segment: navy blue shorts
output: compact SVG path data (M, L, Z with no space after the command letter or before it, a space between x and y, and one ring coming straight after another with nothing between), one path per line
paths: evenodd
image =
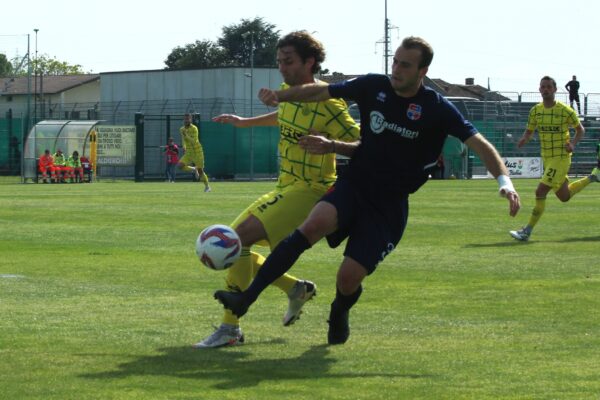
M336 208L338 215L338 230L327 236L328 246L335 248L348 238L344 252L344 256L348 256L362 265L369 274L373 273L379 263L396 247L402 236L407 223L408 215L408 194L403 194L399 196L365 196L347 180L339 179L336 183L320 200L331 204Z

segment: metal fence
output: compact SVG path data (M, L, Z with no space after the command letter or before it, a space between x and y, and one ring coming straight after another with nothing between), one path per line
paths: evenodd
M199 114L202 125L211 129L210 118L222 113L230 113L242 116L259 115L275 110L255 100L250 104L250 100L223 98L202 99L194 98L178 100L77 103L54 105L45 111L46 119L100 120L107 124L122 125L133 125L136 113L172 119L149 124L146 142L151 146L163 145L168 134L177 137L178 128L181 124L180 116L187 112ZM471 120L480 132L493 143L504 156L539 156L539 144L536 139L519 150L516 145L524 130L529 110L541 100L538 92L495 92L489 97L497 99L499 93L508 101L462 99L452 101L466 117ZM572 175L585 174L596 161L595 145L600 138L600 93L581 94L584 113L581 119L586 129L586 136L579 146L573 158ZM19 168L15 160L16 149L21 148L28 130L27 115L24 110L10 110L12 115L9 122L8 111L0 106L0 174L13 174ZM485 174L485 170L479 160L460 146L452 143L445 150L446 165L451 167L447 173L460 177ZM252 158L247 155L248 145L231 149L231 157ZM276 173L273 157L269 157L261 171L270 176ZM240 172L252 170L253 166L232 163L234 169L242 169L226 174L235 176ZM164 168L149 167L148 177L160 177ZM161 154L155 149L149 159L152 165L157 164ZM557 93L557 100L568 103L568 93ZM259 144L268 146L270 151L274 148L273 139ZM248 128L233 134L242 136L251 134Z

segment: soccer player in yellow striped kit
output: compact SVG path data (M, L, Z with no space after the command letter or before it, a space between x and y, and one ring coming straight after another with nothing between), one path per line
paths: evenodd
M590 175L570 183L568 178L568 174L571 164L571 156L577 145L584 136L585 130L581 124L575 111L565 104L555 100L555 94L557 90L556 80L548 76L544 76L540 82L539 90L543 101L535 105L530 111L526 130L517 144L519 148L531 140L533 134L536 129L539 136L544 169L542 177L535 192L536 202L527 225L521 229L509 232L512 237L520 241L528 241L535 226L544 212L547 194L552 190L562 202L567 202L576 194L582 190L591 182L600 182L600 171L597 167L593 169ZM570 138L569 127L574 128L576 133L574 137Z
M300 223L304 220L314 205L335 181L335 141L353 142L359 138L359 127L349 114L346 103L340 99L330 99L322 102L306 103L282 103L277 111L256 117L244 118L235 115L225 114L212 118L216 122L231 124L237 127L266 126L280 126L280 139L278 147L280 159L280 169L277 184L274 190L260 197L242 212L232 224L242 240L243 249L240 259L227 271L226 288L230 291L241 291L247 288L264 261L264 257L250 250L253 244L268 245L272 249ZM280 39L277 45L277 60L284 83L282 88L316 82L313 75L318 72L325 57L323 45L305 31L297 31L289 34ZM298 279L286 273L273 283L288 295L289 303L283 319L283 326L289 326L299 318L303 305L316 294L316 285L312 282ZM239 325L239 318L225 309L222 324L210 336L195 344L195 348L212 348L244 343L244 336ZM321 134L334 142L320 143L328 149L310 149L324 154L310 153L298 144L298 138L310 134Z
M204 182L206 193L211 191L209 184L208 177L204 171L204 155L202 146L200 142L198 127L192 123L192 117L190 113L186 113L184 116L184 125L180 128L180 132L182 139L182 145L185 152L184 156L179 159L178 168L185 171L194 173L196 180ZM193 162L194 166L190 166Z

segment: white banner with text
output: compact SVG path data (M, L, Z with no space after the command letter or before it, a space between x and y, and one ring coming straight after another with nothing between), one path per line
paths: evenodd
M502 158L511 178L541 178L543 171L543 165L541 157L504 157ZM492 178L492 176L488 171L488 176Z
M120 166L135 165L135 158L136 130L135 126L119 126L101 125L96 127L98 147L97 148L97 165L103 165Z

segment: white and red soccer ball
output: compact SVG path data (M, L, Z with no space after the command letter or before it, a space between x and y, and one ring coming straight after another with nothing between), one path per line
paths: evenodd
M223 270L229 268L239 258L241 251L241 242L239 237L233 228L225 225L216 224L205 228L199 235L196 242L196 253L200 261L207 267L214 270Z

